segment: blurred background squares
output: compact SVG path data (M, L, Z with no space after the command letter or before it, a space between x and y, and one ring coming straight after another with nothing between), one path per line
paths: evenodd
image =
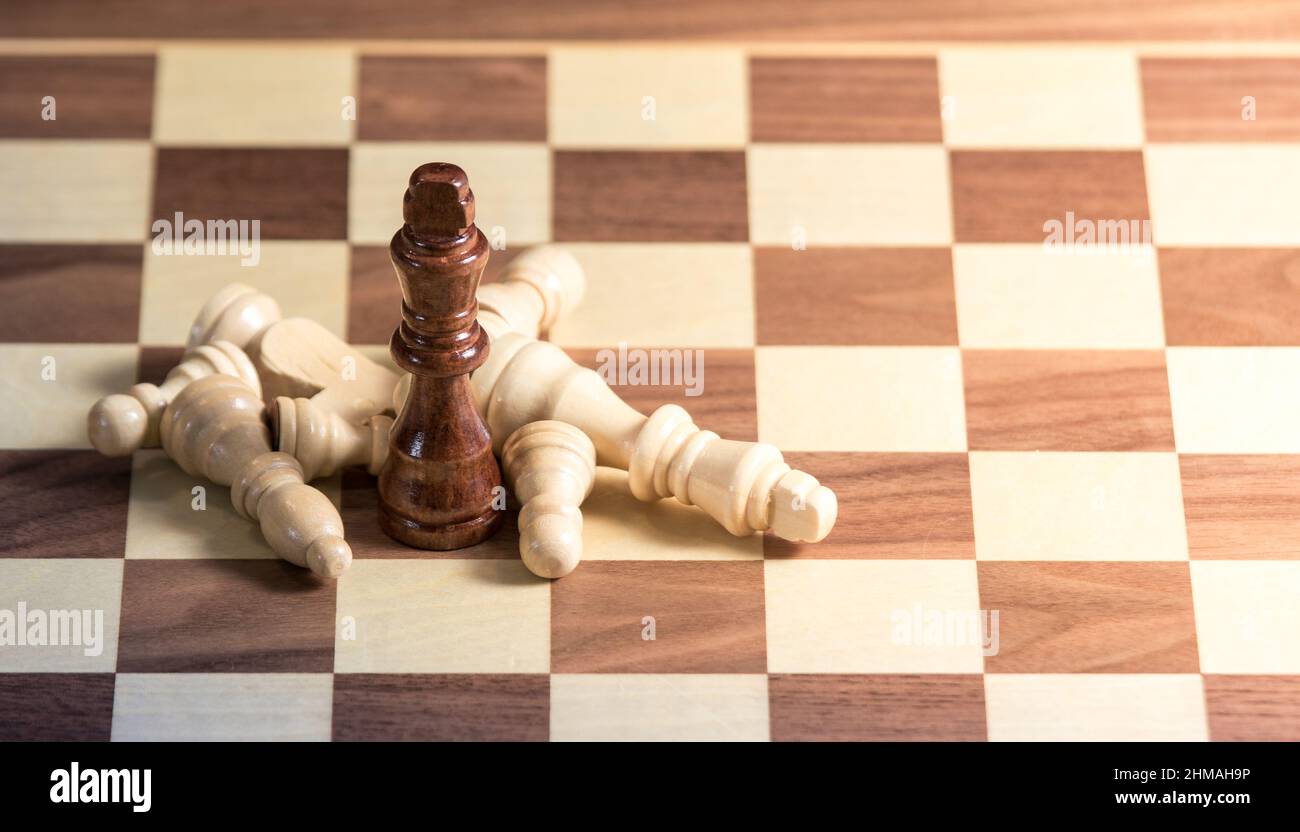
M314 47L289 51L274 48L169 46L159 49L154 139L159 145L290 146L345 146L352 138L355 119L345 116L345 97L356 95L354 57L351 49Z
M551 51L550 138L556 148L686 148L743 147L747 137L745 58L739 50L716 49L658 49L623 45L616 49L564 48Z
M812 58L752 57L749 62L751 140L755 142L942 142L937 64L933 58Z
M1126 49L1035 49L1014 50L942 49L938 59L941 92L950 109L943 122L944 138L950 147L1026 148L1139 147L1143 140L1143 121L1136 54Z
M360 60L357 136L362 141L512 141L543 142L547 140L547 97L548 63L545 57L504 56L454 57L398 55L361 55ZM474 90L474 95L465 95L464 90Z
M950 209L948 159L940 144L858 144L854 145L754 144L748 150L751 241L761 245L949 245L952 241L952 214Z
M148 228L149 196L154 151L147 141L115 140L68 140L50 142L31 140L0 140L0 180L6 184L6 198L0 206L0 242L97 243L144 242Z

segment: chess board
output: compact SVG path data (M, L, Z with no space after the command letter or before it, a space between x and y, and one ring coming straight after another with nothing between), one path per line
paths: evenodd
M196 41L162 17L141 40L97 40L88 19L25 11L17 31L66 38L0 42L0 611L103 613L98 645L0 645L0 739L502 739L968 740L1300 738L1300 348L1300 61L1293 44L1173 43L1137 36L1087 44L867 39L814 45L754 39L615 40L361 41L274 30L297 41ZM89 450L84 414L97 397L161 377L179 357L193 313L222 284L248 282L382 359L399 307L387 249L408 172L431 160L455 161L470 174L482 228L496 244L488 279L531 244L568 245L587 269L586 300L548 335L580 362L596 367L613 350L683 349L703 361L699 396L674 383L615 387L638 409L675 401L723 437L770 442L839 494L839 525L820 545L731 536L692 507L633 501L623 473L602 469L585 509L585 562L571 577L547 583L520 565L514 524L476 548L443 554L403 548L378 532L373 478L354 470L321 483L341 509L357 561L336 583L278 561L221 490L185 475L155 449L112 460ZM152 222L187 218L260 220L260 261L154 252ZM1120 247L1045 246L1051 220L1149 228ZM105 12L105 34L127 37Z

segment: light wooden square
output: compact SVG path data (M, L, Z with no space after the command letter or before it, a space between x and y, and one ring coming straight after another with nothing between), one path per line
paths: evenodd
M0 141L0 182L4 182L5 196L0 202L0 242L54 242L81 243L138 242L146 239L153 178L153 151L148 142L63 140L57 141Z
M968 348L997 349L1148 349L1164 347L1160 287L1155 254L1149 246L1130 253L1067 254L1035 244L962 244L952 248L960 344Z
M402 225L402 199L409 176L418 167L426 162L451 161L465 170L475 197L476 223L494 248L529 245L549 241L551 232L551 154L546 144L520 143L467 143L359 142L351 147L349 182L349 241L359 244L387 244Z
M1145 163L1154 237L1161 246L1300 246L1300 224L1294 221L1295 194L1300 191L1300 145L1247 145L1157 144L1146 147Z
M1201 676L1193 674L991 674L984 676L989 740L994 741L1204 741L1209 738Z
M765 741L769 739L768 691L766 675L726 674L621 675L609 674L554 674L550 681L550 738L555 741Z
M206 299L227 284L235 282L248 284L271 295L279 304L285 317L308 317L343 338L346 333L350 250L343 241L261 241L257 265L241 266L241 255L188 255L155 253L149 245L145 251L139 341L151 345L184 345L191 323Z
M1167 359L1176 449L1183 453L1300 453L1300 348L1191 347L1167 349Z
M960 354L956 348L928 347L759 347L755 353L759 438L787 451L958 452L967 450Z
M945 141L949 146L963 148L1132 148L1142 145L1144 133L1137 59L1133 51L1125 49L1064 49L1056 47L1007 50L957 49L942 50L938 57Z
M328 741L332 733L333 674L120 674L116 677L111 740L118 742L162 741L167 742L252 741Z
M586 290L579 309L560 320L553 329L549 338L560 345L616 348L621 342L636 347L751 347L755 344L753 292L753 258L748 244L609 244L566 244L582 265L587 276ZM707 353L703 370L707 380Z
M1170 453L1009 452L971 452L969 458L977 559L993 560L1085 560L1126 561L1187 560L1188 554L1178 459Z
M0 672L112 672L116 666L123 577L123 561L90 559L1 559L0 564L0 615L25 632L24 644L17 644L18 631L6 632L4 642L0 647ZM68 643L50 644L51 624L57 617L69 630ZM44 644L32 644L32 623L39 618L46 622ZM90 630L86 629L86 611L90 612ZM73 624L68 616L75 616L78 622Z
M78 449L91 447L87 432L87 414L92 405L102 396L125 391L136 381L139 349L135 344L0 344L0 398L8 403L0 423L0 449Z
M153 134L156 142L167 145L212 146L345 146L354 135L356 105L351 106L351 119L345 116L345 97L356 96L355 57L350 49L334 47L282 49L238 47L164 46L158 54Z
M953 239L947 151L938 144L814 145L755 144L748 149L750 239L756 244L792 246L802 241L809 245L949 245Z
M742 51L729 49L643 48L621 46L614 49L558 49L550 54L549 116L551 141L558 147L607 148L696 148L743 147L748 137L747 63Z
M338 582L338 626L335 655L335 672L440 673L547 673L550 666L550 583L530 574L520 561L468 560L357 560Z
M277 559L277 555L265 541L257 524L240 517L230 501L230 489L185 473L159 449L138 451L133 458L125 552L127 558L154 559ZM340 476L312 482L338 506L340 493Z
M1300 562L1264 561L1192 561L1191 574L1201 672L1209 674L1236 674L1291 675L1300 674L1300 606L1295 602L1300 596Z
M979 601L975 563L971 561L858 560L766 560L765 578L768 667L770 673L980 673L983 669L982 633L978 625Z
M763 539L761 535L738 537L731 535L720 524L697 507L687 506L671 498L648 504L635 499L629 490L626 472L602 467L597 469L593 491L583 503L583 560L690 560L695 561L758 560L763 558Z

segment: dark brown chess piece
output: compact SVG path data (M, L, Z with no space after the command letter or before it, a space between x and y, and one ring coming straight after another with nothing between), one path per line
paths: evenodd
M489 336L477 323L476 291L489 256L488 243L475 225L474 198L464 171L452 164L430 162L413 171L404 199L404 225L393 237L389 250L403 292L402 320L390 343L396 365L413 374L409 396L391 432L389 453L378 479L381 529L394 539L417 548L447 550L467 547L488 538L499 527L503 514L492 505L501 485L501 473L492 452L490 436L472 398L468 375L488 358Z

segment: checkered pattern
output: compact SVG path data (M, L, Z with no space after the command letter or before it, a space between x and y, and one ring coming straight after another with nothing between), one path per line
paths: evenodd
M1300 223L1300 112L1294 59L1148 56L1129 48L954 48L912 57L783 57L731 48L566 48L490 57L357 54L347 47L161 47L157 54L1 57L0 350L0 609L103 609L105 649L0 647L0 738L278 738L1193 739L1300 738ZM519 249L548 240L568 243L588 270L588 298L551 336L582 363L617 343L705 349L705 395L660 386L619 389L639 409L675 400L724 436L772 442L839 493L840 523L823 544L732 538L692 508L632 501L622 473L602 470L585 510L587 560L573 576L547 584L519 565L513 528L466 552L406 550L377 532L373 480L353 471L322 485L340 504L358 560L336 584L278 561L214 486L201 513L192 508L194 482L154 450L111 461L88 450L83 415L97 397L161 375L176 358L195 310L214 289L235 279L270 291L289 315L306 315L380 356L399 307L384 243L399 223L403 179L419 162L453 160L470 172L484 232L505 237L493 274ZM188 218L261 219L263 261L153 255L149 225L179 210ZM1158 251L1053 256L1043 250L1044 221L1076 218L1153 220ZM979 609L999 612L997 655L971 645L902 643L899 614ZM57 98L57 121L39 119L44 95Z

